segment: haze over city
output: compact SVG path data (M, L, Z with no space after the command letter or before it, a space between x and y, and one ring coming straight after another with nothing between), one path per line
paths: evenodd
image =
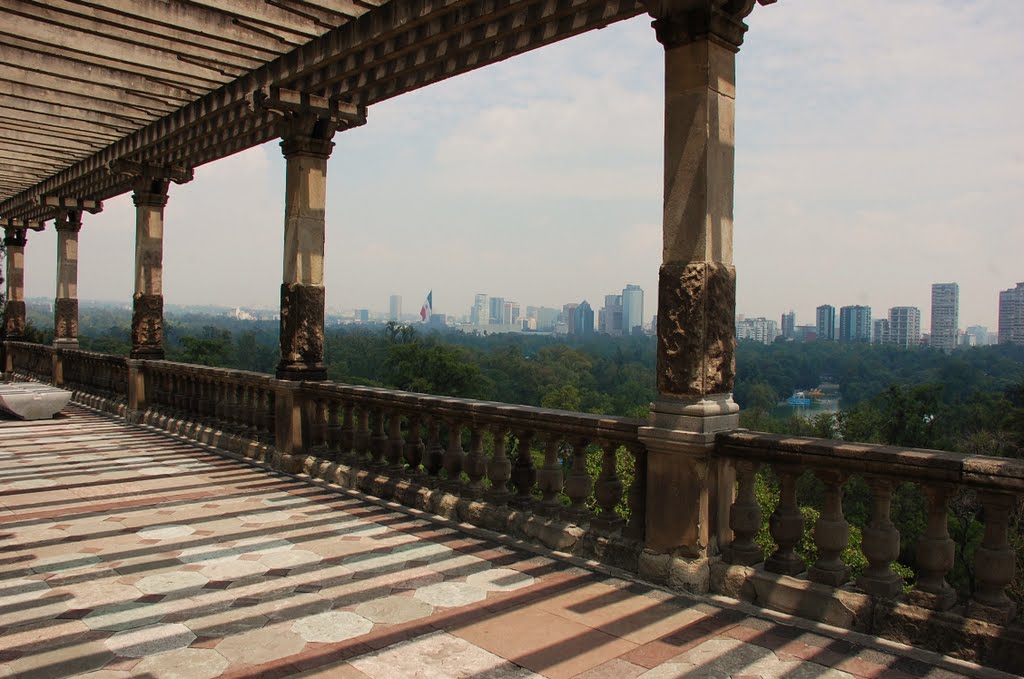
M996 326L997 293L1024 279L1024 205L1024 135L1012 112L1023 108L1024 5L928 1L835 3L788 0L754 15L739 65L735 239L739 313L772 317L794 308L799 322L812 324L816 305L869 304L879 317L891 306L918 306L927 329L931 283L956 280L960 287L960 325ZM433 289L436 312L466 314L477 292L499 295L522 304L553 306L586 299L595 307L629 282L646 290L646 317L654 315L661 239L663 51L642 16L373 107L366 126L336 136L328 178L326 278L328 307L386 309L389 294L401 294L409 312ZM166 217L164 290L167 302L272 307L279 301L285 163L275 142L198 169L193 183L172 187ZM134 212L127 194L107 202L103 214L87 215L80 241L79 288L82 299L132 299ZM25 292L30 296L53 296L55 232L29 235Z

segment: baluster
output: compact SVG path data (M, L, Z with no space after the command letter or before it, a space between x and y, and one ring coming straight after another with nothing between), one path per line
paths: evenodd
M341 460L350 462L353 458L353 452L355 445L356 436L355 427L355 405L345 401L342 405L343 409L341 433Z
M644 540L646 533L646 509L647 455L646 447L640 443L634 443L627 446L633 458L634 464L634 477L628 492L628 503L630 514L627 527L623 530L625 534L637 540Z
M210 380L202 378L198 380L199 402L199 420L208 423L211 418L211 391L212 385Z
M334 461L339 461L341 452L342 427L339 421L339 411L342 407L341 403L334 399L328 400L327 423L327 442L329 453L329 458Z
M738 461L736 465L738 492L730 509L729 526L734 535L728 552L730 563L742 565L754 565L764 560L764 550L755 541L756 534L760 528L762 515L755 493L756 479L759 463L747 461Z
M517 433L518 444L517 456L511 474L516 493L510 504L519 509L528 509L532 507L534 500L532 492L536 479L536 470L531 453L531 444L535 433L531 430L523 430Z
M570 506L567 512L577 524L582 524L591 515L586 503L592 490L592 481L586 466L588 439L579 438L572 443L572 464L570 473L566 481L564 490L570 501Z
M802 472L799 468L787 465L775 465L775 471L779 479L779 502L769 519L769 528L772 537L778 548L765 562L765 569L771 572L791 575L795 575L805 570L804 561L795 549L802 537L804 528L804 519L797 505L796 492L796 483Z
M999 624L1005 624L1014 618L1016 606L1006 595L1006 587L1014 580L1016 556L1008 541L1009 517L1015 506L1015 498L1008 493L978 492L978 499L982 504L985 529L981 545L976 549L974 567L974 590L972 599L967 608L967 616L984 619Z
M370 427L369 423L370 413L368 406L362 405L358 406L357 428L355 434L355 460L357 464L366 462L370 455Z
M955 545L948 532L948 504L953 491L951 486L944 484L929 484L923 489L928 499L928 516L925 534L920 538L917 548L917 563L919 575L915 588L910 594L910 599L913 603L936 610L946 610L953 606L956 600L956 593L945 579L946 574L953 568L955 555Z
M257 387L250 384L245 387L246 432L246 436L251 440L258 440L260 433L259 394Z
M264 399L265 405L263 406L264 428L268 442L274 442L276 433L276 396L272 389L269 388L264 391Z
M425 446L422 438L421 427L421 417L417 414L413 414L409 416L409 428L406 442L404 448L404 456L407 463L410 476L414 478L419 477L421 473L420 465L423 459Z
M598 515L592 519L592 525L601 530L610 532L620 529L623 522L622 518L615 511L623 495L623 485L617 471L617 452L620 444L612 441L602 441L600 444L602 448L602 464L595 490L596 500L601 509Z
M845 584L850 579L850 569L842 560L842 553L849 544L849 526L843 515L842 503L843 485L846 480L846 475L837 471L824 469L816 471L816 475L823 482L825 489L823 509L814 527L814 538L819 556L807 573L810 580L835 587Z
M495 426L492 431L494 446L493 455L487 467L488 477L491 482L489 497L492 502L500 506L506 505L512 496L507 484L511 477L512 466L506 451L506 441L508 430L502 426Z
M559 496L562 490L563 482L563 473L559 457L561 439L560 435L550 433L545 436L544 449L544 461L542 466L537 472L537 484L542 494L541 502L537 511L551 517L557 514L560 508Z
M450 492L458 493L462 485L461 474L463 470L465 457L461 439L462 425L458 420L450 420L448 424L448 435L447 446L443 456L443 467L446 472L446 480L443 487Z
M404 470L404 462L403 455L404 441L402 435L402 414L396 410L392 410L388 415L388 426L389 430L387 446L387 469L396 476Z
M311 399L310 406L312 418L312 438L313 448L316 452L318 456L323 457L328 447L327 440L327 404L324 398L319 397Z
M376 468L381 468L385 466L385 459L388 446L388 438L385 428L385 411L379 407L373 410L373 433L371 445L371 450L372 458L369 466Z
M195 420L199 419L196 416L199 410L199 379L190 375L188 379L188 400L189 420Z
M436 481L444 463L444 450L441 445L440 440L440 421L435 417L430 417L428 424L428 441L425 453L425 460L424 465L431 481Z
M465 459L465 469L469 482L464 491L464 495L469 498L478 499L483 497L484 491L483 480L487 472L487 462L483 447L483 437L484 431L480 425L472 425L470 431L470 450Z
M869 476L865 480L872 493L872 512L870 525L863 529L862 549L868 561L868 565L857 581L857 586L869 594L882 597L891 598L901 594L904 580L892 570L891 564L900 554L900 532L891 521L890 515L892 495L896 484L892 481L883 477Z

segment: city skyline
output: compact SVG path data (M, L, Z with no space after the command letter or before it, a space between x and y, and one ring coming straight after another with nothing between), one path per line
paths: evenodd
M1004 226L1024 222L1024 206L1017 198L1023 175L1024 133L1002 112L1024 106L1024 91L1004 85L1024 65L1024 43L1015 29L1024 19L1024 5L989 12L986 1L969 4L909 0L896 7L880 0L838 4L793 1L753 14L738 73L735 243L738 312L777 319L791 307L806 325L819 304L929 308L929 284L953 279L960 284L960 326L997 327L998 293L1024 279L1017 253L1024 251L1024 230ZM367 126L338 135L328 174L326 281L329 308L366 308L394 293L417 302L433 288L439 311L459 313L472 304L473 287L497 290L523 304L553 306L586 299L595 307L618 279L634 281L647 291L645 322L655 313L661 247L663 52L642 16L371 107ZM275 142L197 169L194 182L172 188L166 214L164 289L167 303L273 307L279 300L285 163ZM80 239L80 294L83 299L131 300L135 212L127 195L108 201L101 215L87 215ZM42 234L31 233L26 251L26 295L53 296L56 240L50 227ZM913 23L917 38L908 45L900 27Z

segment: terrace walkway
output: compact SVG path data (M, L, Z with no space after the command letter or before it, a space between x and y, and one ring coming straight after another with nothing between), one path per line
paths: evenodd
M750 607L674 594L608 575L423 516L214 454L210 450L72 406L65 417L46 422L0 422L0 677L249 677L432 678L608 677L613 679L687 677L904 677L1009 676L931 654L802 621L752 616Z

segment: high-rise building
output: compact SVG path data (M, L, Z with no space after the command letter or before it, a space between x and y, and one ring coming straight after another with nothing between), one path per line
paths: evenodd
M816 308L817 340L821 341L826 340L831 341L836 339L836 310L834 306L830 305L823 305Z
M958 329L959 289L957 283L937 283L932 285L931 308L930 346L947 351L953 350L956 345Z
M518 303L511 301L505 301L503 304L500 322L503 325L516 325L520 316L520 306Z
M488 325L490 322L490 305L489 296L485 294L476 294L474 300L474 304L471 310L470 317L471 324L476 325Z
M816 341L817 337L817 325L800 325L795 327L795 337L798 342L807 342Z
M870 342L872 333L871 310L869 306L854 305L841 307L839 323L839 340L843 342Z
M1015 288L1011 288L1000 292L999 299L998 342L1002 344L1009 343L1024 344L1024 282L1017 284Z
M540 307L535 307L536 327L537 331L542 332L553 332L558 321L559 312L556 308Z
M890 320L886 318L873 320L872 343L877 344L891 344L891 327Z
M643 314L644 296L644 291L637 285L629 284L622 290L622 326L624 334L642 334L644 313Z
M401 320L401 315L402 297L399 295L391 295L389 299L389 320L393 321L397 321Z
M579 305L575 303L568 303L563 306L561 321L565 323L567 330L567 334L572 334L575 332L576 322L576 310Z
M736 332L737 340L751 340L763 344L771 344L780 335L778 325L774 320L770 320L763 317L756 318L739 318L736 322Z
M360 322L365 323L369 321L369 309L356 309L356 319Z
M787 313L782 314L781 321L781 332L783 337L788 340L795 339L796 317L795 311L792 310Z
M623 299L622 295L606 295L604 306L599 312L599 332L611 335L623 335Z
M889 315L890 338L888 342L904 348L918 346L921 341L921 331L920 327L921 313L917 307L901 306L890 308Z
M973 325L965 329L964 337L966 345L971 346L984 346L989 344L992 339L986 326Z
M499 325L503 324L503 316L505 300L501 297L491 297L489 301L489 308L488 323L495 325Z
M594 335L594 313L588 302L584 300L574 309L574 317L573 334L579 336Z

